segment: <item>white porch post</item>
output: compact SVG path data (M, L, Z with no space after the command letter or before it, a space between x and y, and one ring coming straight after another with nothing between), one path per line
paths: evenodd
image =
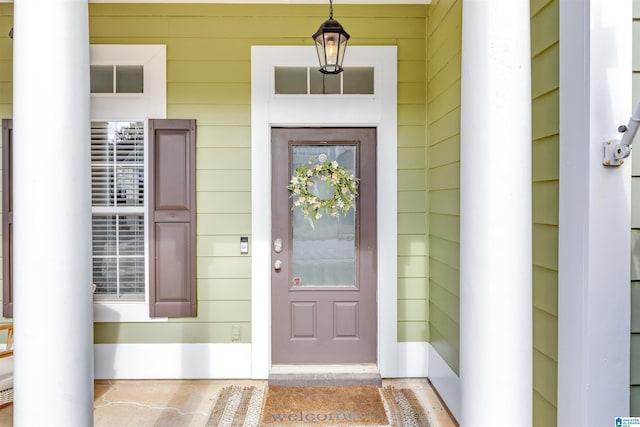
M14 0L14 151L13 156L14 246L15 385L14 426L93 426L93 326L91 285L90 134L88 0Z
M531 154L531 119L529 2L506 0L465 0L463 5L462 56L461 162L460 299L460 351L461 425L466 426L499 426L506 420L519 426L532 425L532 355Z
M602 144L605 138L620 138L616 127L627 122L633 110L631 103L632 1L585 0L560 2L560 193L559 233L558 425L604 426L614 424L614 417L629 415L630 309L630 159L617 169L602 166Z

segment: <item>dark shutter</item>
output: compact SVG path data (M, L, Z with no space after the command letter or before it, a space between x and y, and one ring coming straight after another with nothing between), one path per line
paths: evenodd
M150 149L149 156L150 254L150 317L195 317L197 312L196 287L195 214L195 120L149 120Z
M11 119L2 119L2 126L2 215L3 221L2 228L3 244L2 248L3 254L3 317L8 318L13 317L13 296L12 275L13 271L12 266L13 235L12 188L12 144L13 132Z

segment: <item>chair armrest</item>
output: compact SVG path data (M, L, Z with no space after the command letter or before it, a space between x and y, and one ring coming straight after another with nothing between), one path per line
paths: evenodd
M11 356L13 353L12 349L13 341L13 327L14 327L13 323L10 323L6 324L0 324L0 331L6 330L7 332L6 343L5 348L7 351L11 350ZM0 352L0 357L8 357L2 355L2 352Z
M0 351L0 358L4 358L13 356L13 350L7 350L3 351Z

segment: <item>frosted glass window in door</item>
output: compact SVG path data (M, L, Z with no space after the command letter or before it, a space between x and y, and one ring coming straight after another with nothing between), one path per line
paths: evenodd
M312 226L299 210L295 208L292 212L292 287L334 287L357 286L356 275L356 216L352 208L347 215L337 218L324 213ZM293 145L291 150L292 160L292 176L297 166L308 163L310 159L315 163L320 155L324 155L330 161L337 161L340 166L348 169L350 173L356 175L357 146L353 145L330 145ZM317 188L312 191L316 197L325 198L334 191L327 184L319 179L314 179Z

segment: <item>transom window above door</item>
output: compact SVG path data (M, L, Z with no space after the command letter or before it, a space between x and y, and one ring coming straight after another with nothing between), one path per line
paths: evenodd
M275 81L275 95L370 95L374 94L374 67L346 67L342 73L338 74L322 74L316 68L310 67L289 67L277 66L274 71Z

